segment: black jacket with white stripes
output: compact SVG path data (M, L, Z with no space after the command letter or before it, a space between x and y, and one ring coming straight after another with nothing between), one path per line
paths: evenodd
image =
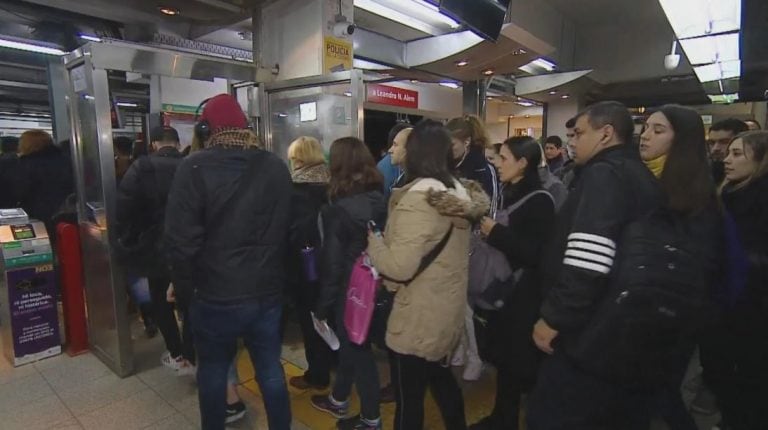
M631 222L656 209L662 201L662 193L655 178L639 158L639 151L635 145L620 145L603 150L584 166L558 216L555 230L546 252L542 266L542 276L546 295L541 311L542 318L552 327L560 332L558 340L567 350L569 340L573 340L583 327L592 318L597 307L608 291L609 279L616 255L617 243L624 227Z

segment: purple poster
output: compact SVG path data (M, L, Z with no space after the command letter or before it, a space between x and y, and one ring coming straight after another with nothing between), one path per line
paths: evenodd
M60 341L55 279L53 266L44 264L36 266L17 269L9 269L6 274L8 283L8 293L15 360L15 366L60 353Z

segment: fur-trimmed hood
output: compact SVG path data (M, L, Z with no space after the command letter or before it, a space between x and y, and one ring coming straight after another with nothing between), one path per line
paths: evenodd
M473 222L480 220L483 216L487 214L490 208L490 199L478 182L469 180L461 180L459 187L463 189L463 193L454 193L453 190L445 190L441 191L430 189L427 193L427 200L430 205L434 207L443 215L463 218Z
M303 167L292 172L292 181L295 183L312 183L327 184L330 179L330 173L328 167L325 163Z

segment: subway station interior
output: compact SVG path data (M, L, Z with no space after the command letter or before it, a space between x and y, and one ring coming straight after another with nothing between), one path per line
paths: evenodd
M6 139L21 138L21 147L29 130L42 131L67 163L63 171L48 170L42 188L25 188L27 193L48 193L43 188L69 186L46 219L31 219L14 200L2 199L0 222L3 278L0 287L0 429L204 429L195 373L165 364L166 343L142 307L141 279L121 262L118 231L120 182L127 165L153 152L154 130L175 130L179 152L197 151L196 132L206 101L222 93L234 97L260 147L290 165L289 147L303 135L317 140L327 156L335 139L350 136L362 139L377 163L388 155L390 130L398 124L418 124L423 118L444 122L469 115L479 118L491 145L527 135L543 146L546 139L557 135L561 146L573 129L565 124L590 105L615 100L628 108L638 140L651 114L663 105L676 104L695 110L708 134L712 126L730 118L768 128L768 0L0 0L0 136L6 158ZM463 394L466 426L445 423L433 396L427 393L423 429L466 428L492 413L497 390L496 369L486 362L471 379L457 363L451 369ZM742 430L725 424L715 399L703 399L698 365L691 364L682 384L675 389L696 427L672 423L655 413L650 430ZM257 374L241 341L234 363L233 395L246 407L226 426L241 429L279 428L269 423ZM293 429L337 429L337 418L315 406L313 397L329 393L330 387L287 385ZM302 377L308 365L296 307L285 292L281 358L286 381ZM381 401L379 427L353 427L411 430L396 423L396 401ZM386 349L373 346L381 387L390 386L390 363ZM15 187L15 173L0 163L0 188ZM477 429L527 429L524 394L518 427L469 427ZM348 403L353 415L362 407L354 389ZM623 430L618 427L578 427L572 429ZM742 341L766 344L768 332L761 338ZM768 331L768 307L764 306L763 324ZM181 324L189 317L176 310Z

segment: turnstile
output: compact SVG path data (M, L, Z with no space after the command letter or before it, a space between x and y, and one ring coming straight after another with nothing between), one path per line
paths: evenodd
M14 366L19 366L61 353L61 341L59 330L56 284L51 244L44 223L36 221L0 225L0 267L3 275L0 281L0 334L2 338L5 355Z

